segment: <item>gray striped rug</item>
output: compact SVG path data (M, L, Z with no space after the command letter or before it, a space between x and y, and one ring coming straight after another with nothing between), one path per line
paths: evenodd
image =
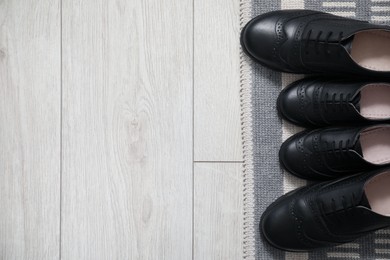
M355 242L330 249L307 253L287 253L272 248L261 239L258 226L261 214L269 204L281 195L306 183L281 170L278 160L278 151L282 141L301 129L282 121L278 116L276 109L276 101L279 91L291 82L302 76L274 72L252 62L242 52L241 57L241 97L242 119L242 132L244 155L243 185L244 189L244 239L243 247L245 259L285 259L289 260L324 259L390 259L390 230L382 230L370 236ZM241 0L241 28L253 17L266 12L279 9L307 9L320 10L347 17L355 17L359 19L371 21L375 23L390 23L390 0L348 0L342 1L320 0Z

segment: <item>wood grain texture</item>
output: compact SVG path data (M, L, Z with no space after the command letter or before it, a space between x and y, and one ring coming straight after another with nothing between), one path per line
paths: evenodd
M29 0L5 0L0 2L0 148L0 259L59 259L60 216L60 92L61 88L60 71L60 8L58 0L43 0L39 1Z
M63 96L63 166L62 259L190 259L192 255L192 67L193 12L191 0L141 1L63 0Z
M212 259L216 260L235 259L242 259L242 190L241 169L242 165L239 163L199 163L195 164L194 193L194 260Z
M195 161L242 161L239 90L240 86L239 61L239 0L194 0L195 10L194 21L195 39L194 61L195 121L194 125L195 155Z

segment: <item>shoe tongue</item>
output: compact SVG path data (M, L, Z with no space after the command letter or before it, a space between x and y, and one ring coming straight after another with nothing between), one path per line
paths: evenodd
M355 143L352 149L356 152L361 156L363 156L362 149L360 141L360 138L358 138Z
M368 200L366 195L365 192L363 192L361 201L360 201L359 205L363 206L367 208L371 209L371 207Z
M360 111L360 102L361 96L360 91L359 93L355 95L355 97L351 100L351 104L353 104L355 108L356 108L359 113Z
M354 37L355 36L352 36L346 39L341 42L342 45L346 50L349 54L351 54L352 48Z

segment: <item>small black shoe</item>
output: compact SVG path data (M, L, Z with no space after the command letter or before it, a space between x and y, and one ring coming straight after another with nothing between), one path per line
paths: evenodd
M383 123L390 122L390 83L376 82L378 83L346 80L311 78L307 78L293 83L281 92L278 99L278 110L283 117L294 124L310 127L317 127L331 125L364 125L376 123Z
M289 172L298 177L311 180L324 180L341 177L370 170L375 170L385 166L390 166L390 125L376 125L372 126L345 128L327 128L301 132L291 137L282 144L279 153L280 161L283 167Z
M362 21L341 17L326 13L308 10L282 10L263 14L254 18L244 28L241 35L241 43L245 52L252 58L263 65L279 71L294 73L313 73L356 74L360 75L390 77L390 26L377 25Z
M365 174L352 176L339 180L315 184L298 189L283 196L268 207L262 216L260 227L262 234L271 245L280 249L290 251L307 251L319 248L334 246L349 242L375 231L390 226L390 167Z

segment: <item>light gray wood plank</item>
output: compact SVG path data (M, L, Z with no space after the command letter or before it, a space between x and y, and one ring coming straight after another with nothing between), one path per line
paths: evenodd
M195 163L194 196L195 201L194 208L194 259L199 260L219 259L223 260L230 259L242 259L242 198L241 169L242 165L239 163Z
M0 2L0 149L0 259L59 259L60 215L60 102L61 98L60 41L60 8L58 0L43 0L39 1L29 0L5 0Z
M62 259L190 259L192 255L192 75L193 8L191 0L141 1L63 0L63 90L64 94L63 131L63 172Z
M194 64L195 118L194 122L195 157L195 161L242 161L240 121L240 111L239 90L240 86L239 61L239 0L194 0L195 10L194 21L195 35Z

